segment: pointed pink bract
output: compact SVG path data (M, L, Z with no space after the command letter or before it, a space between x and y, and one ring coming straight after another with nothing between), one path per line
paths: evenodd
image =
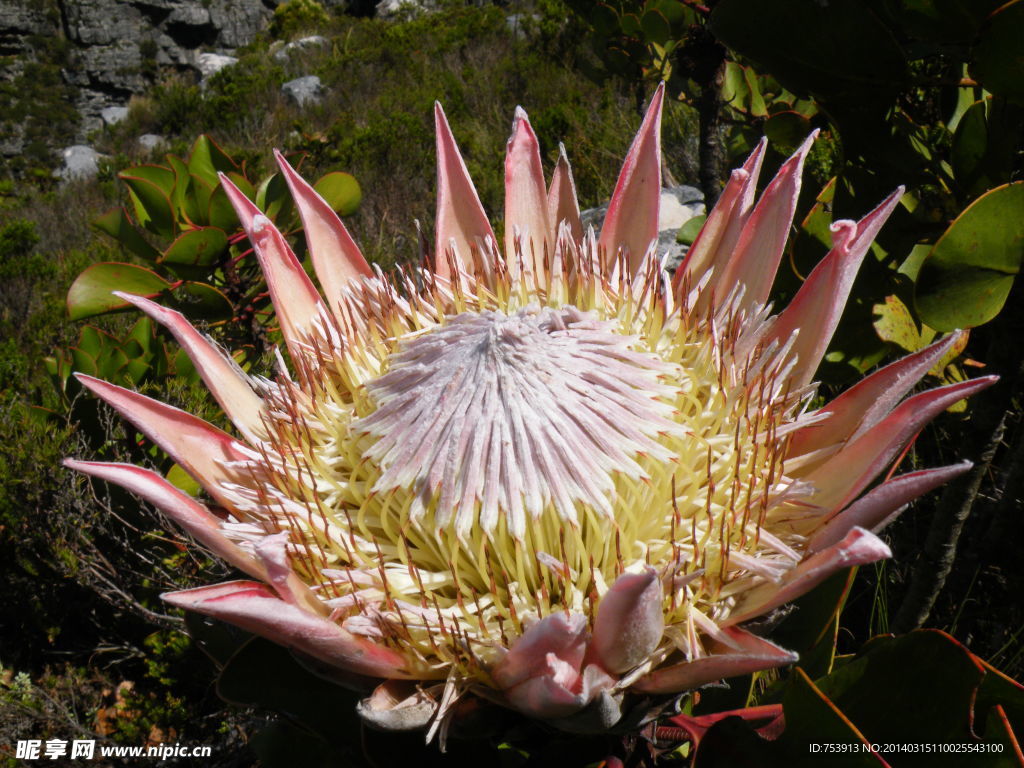
M617 181L600 234L599 243L607 263L613 263L621 249L629 254L628 264L631 272L638 268L651 243L657 240L661 187L661 160L660 125L665 86L661 83L651 100L639 131L630 148Z

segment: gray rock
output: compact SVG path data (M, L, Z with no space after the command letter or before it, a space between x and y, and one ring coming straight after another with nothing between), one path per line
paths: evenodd
M319 77L312 75L298 78L284 83L281 89L286 98L299 107L314 105L320 102L323 92L322 84Z
M250 43L261 30L265 29L279 0L53 0L0 0L0 51L3 55L0 82L11 82L35 61L40 47L32 45L32 36L66 39L68 61L61 73L65 83L71 87L73 104L82 117L77 126L75 142L84 143L89 133L109 124L103 110L124 105L131 95L141 93L150 85L153 68L197 69L201 50L219 56L231 54L236 47ZM24 129L13 124L0 139L0 154L16 154L22 150Z
M167 142L164 136L146 133L138 137L136 141L140 148L146 151L154 151L166 145Z
M658 228L659 230L657 252L665 258L666 268L671 271L678 267L689 248L677 242L676 237L681 226L690 219L704 213L703 193L693 186L681 185L661 190ZM581 218L584 229L592 225L599 232L608 209L607 203L600 206L582 211Z
M100 111L100 115L103 121L106 126L113 126L123 121L127 116L129 111L127 107L119 106L105 107Z
M277 62L286 63L294 54L314 48L321 48L326 46L330 43L325 37L317 35L304 37L288 43L274 52L273 57Z
M432 0L380 0L375 7L376 16L383 18L388 18L400 15L417 16L434 7Z
M63 166L53 174L66 182L77 178L88 178L96 175L99 169L98 162L103 156L96 152L92 147L85 145L75 145L62 150Z
M196 66L205 80L225 68L233 65L237 63L238 59L234 57L226 55L213 53L201 53L196 58Z

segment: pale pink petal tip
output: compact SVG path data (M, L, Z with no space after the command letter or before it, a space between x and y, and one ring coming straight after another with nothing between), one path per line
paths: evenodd
M648 658L658 647L664 631L663 596L660 580L655 569L648 566L642 573L625 573L617 579L601 601L594 624L593 647L599 661L609 672L621 674L637 666Z
M522 263L527 272L539 272L554 241L551 235L552 229L548 219L548 204L539 144L525 111L520 106L516 111L512 136L508 139L505 163L505 261L514 273Z
M441 277L448 277L450 273L447 256L448 251L454 246L454 257L469 271L473 267L472 252L489 238L492 242L496 242L489 220L480 201L441 105L435 101L435 121L437 152L437 188L435 270Z
M874 562L891 557L891 549L874 534L860 527L853 527L839 542L807 557L784 576L780 583L768 583L750 590L723 625L732 626L764 614L794 600L812 589L833 573L842 569Z
M613 263L620 252L628 252L630 269L635 271L639 266L651 243L657 239L661 188L661 159L660 126L665 87L661 82L652 98L644 119L627 155L611 198L599 240L599 245L609 263Z
M900 476L880 484L837 515L813 536L807 546L808 553L814 553L833 545L839 541L857 526L876 532L889 523L897 512L910 502L966 472L973 466L972 462L965 461L955 465L919 471Z
M205 506L172 485L165 479L152 471L128 464L101 462L84 462L66 458L63 463L66 467L120 486L151 503L193 537L219 557L253 577L263 579L267 578L267 572L257 560L225 536L220 527L220 521Z
M172 605L220 619L324 662L363 675L387 678L408 678L403 657L397 653L363 638L356 637L335 623L285 602L274 595L266 585L256 582L237 581L164 594L160 597Z
M301 218L315 271L330 305L334 308L348 283L361 276L371 277L373 273L357 245L336 213L314 188L295 171L280 152L275 149L275 157L287 183Z
M234 424L249 441L257 441L264 431L262 416L264 409L262 401L254 391L248 378L236 363L189 323L182 314L143 297L115 290L114 295L132 304L169 330L188 355L218 403Z
M307 275L287 242L272 222L223 174L219 174L221 183L253 246L269 289L276 313L289 348L297 359L300 355L296 345L310 334L313 322L320 312L320 295Z
M711 655L659 669L638 680L632 687L638 691L655 694L676 693L693 689L721 679L750 674L759 671L787 665L797 661L799 656L741 628L730 627L723 630L730 644L720 643L714 644Z
M77 372L75 378L94 394L116 410L162 449L200 483L218 502L230 508L232 504L222 491L222 483L230 479L224 465L247 456L244 446L225 432L186 412L126 389Z

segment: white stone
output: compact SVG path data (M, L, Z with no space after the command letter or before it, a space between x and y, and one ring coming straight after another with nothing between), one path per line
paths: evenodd
M65 181L69 181L73 179L83 179L95 176L99 169L98 164L100 159L104 157L91 147L86 145L73 145L62 150L63 165L54 172L55 176Z
M387 18L406 13L412 16L418 15L434 5L428 0L380 0L375 7L375 12L378 17Z
M283 63L287 62L293 54L309 49L328 45L329 41L325 37L317 35L304 37L288 43L274 52L273 57L276 61Z
M138 137L137 142L140 148L149 151L153 151L162 147L167 143L166 138L160 135L147 133Z
M124 120L128 114L128 108L123 106L111 106L101 110L100 114L104 124L107 126L112 126Z
M209 53L200 53L196 59L196 66L205 80L226 67L236 64L238 60L236 57L221 54Z
M320 78L314 75L309 75L292 80L283 84L281 90L285 97L299 107L303 107L319 103L323 90Z

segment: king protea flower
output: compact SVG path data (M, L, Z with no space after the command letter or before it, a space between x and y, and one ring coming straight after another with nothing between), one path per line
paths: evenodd
M383 681L359 709L380 726L446 728L461 701L473 695L574 729L614 725L629 694L677 694L719 679L793 663L797 656L743 627L811 589L836 570L887 558L891 551L873 532L907 502L968 468L966 463L897 476L867 490L929 420L952 404L994 382L989 376L905 397L957 340L956 334L872 374L831 402L815 408L813 378L842 312L859 264L903 192L899 189L861 220L833 223L833 246L786 309L774 315L766 302L790 230L811 135L754 201L765 141L733 175L675 277L664 272L656 250L661 164L659 129L664 89L658 90L625 160L601 232L583 231L570 167L563 150L546 186L537 139L523 110L517 110L505 163L504 237L494 235L440 107L436 108L438 175L436 246L431 267L385 275L368 265L340 219L281 156L277 157L303 221L319 292L275 226L227 178L221 177L266 276L287 351L274 380L249 377L179 314L138 296L121 295L174 334L237 430L234 437L180 410L85 375L78 378L194 476L225 518L151 471L130 465L68 461L70 467L121 485L150 502L250 579L165 594L166 602L241 626L353 678Z

